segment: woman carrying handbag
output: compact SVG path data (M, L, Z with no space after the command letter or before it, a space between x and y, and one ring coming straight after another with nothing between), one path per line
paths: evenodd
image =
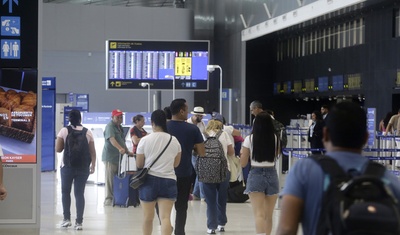
M149 168L148 173L144 182L139 188L139 196L143 210L144 219L142 227L144 235L152 235L154 212L156 202L159 206L161 225L161 235L169 235L173 232L170 219L172 208L177 196L176 176L174 169L179 165L181 156L181 147L177 139L167 133L166 120L166 114L161 110L157 110L152 113L151 117L152 133L143 137L139 143L136 153L136 163L138 168Z

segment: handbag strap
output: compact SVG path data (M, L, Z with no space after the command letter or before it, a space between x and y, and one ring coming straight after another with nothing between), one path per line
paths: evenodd
M169 145L172 139L172 135L170 135L170 137L169 141L165 147L159 155L152 163L148 168L149 170L161 156L165 151Z

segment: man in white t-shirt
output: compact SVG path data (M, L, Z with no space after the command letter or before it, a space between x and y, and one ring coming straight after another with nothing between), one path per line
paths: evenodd
M193 108L195 109L190 113L194 115L187 119L187 121L188 123L195 124L199 129L201 133L204 133L205 129L205 124L203 120L202 120L205 115L204 108L200 106L198 106Z

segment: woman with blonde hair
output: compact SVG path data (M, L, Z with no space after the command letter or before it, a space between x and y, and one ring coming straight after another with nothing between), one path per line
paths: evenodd
M271 234L272 226L272 217L274 208L279 192L279 185L277 173L275 166L275 162L278 151L277 138L274 132L274 127L271 116L265 112L260 112L255 119L253 127L252 134L246 137L244 142L242 145L240 162L242 167L246 166L250 159L251 167L247 181L246 188L244 193L249 195L255 220L256 232L257 235L267 235Z
M205 200L207 204L207 234L215 234L216 230L221 232L225 231L225 225L227 222L226 210L227 198L227 193L229 185L230 176L229 169L229 164L228 167L226 177L224 181L219 183L208 183L202 182L204 192ZM218 139L222 146L224 156L227 160L227 155L234 155L234 150L233 143L230 138L228 134L223 130L223 123L218 120L213 119L209 121L204 133L206 139L210 137L214 137ZM206 156L207 154L207 148L206 150Z

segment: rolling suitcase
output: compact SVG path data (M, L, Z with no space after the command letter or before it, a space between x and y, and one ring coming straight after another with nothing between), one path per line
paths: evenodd
M120 156L119 161L119 165L118 174L114 176L113 183L113 189L114 199L112 205L115 206L125 207L132 206L136 207L140 205L139 197L139 193L137 189L132 189L129 185L132 174L134 171L130 169L128 165L132 163L128 163L129 159L131 159L126 156ZM124 169L121 169L121 165L122 167Z
M127 207L129 206L129 194L130 188L129 184L131 175L125 174L118 174L114 176L113 183L113 195L114 197L112 205L114 206Z

